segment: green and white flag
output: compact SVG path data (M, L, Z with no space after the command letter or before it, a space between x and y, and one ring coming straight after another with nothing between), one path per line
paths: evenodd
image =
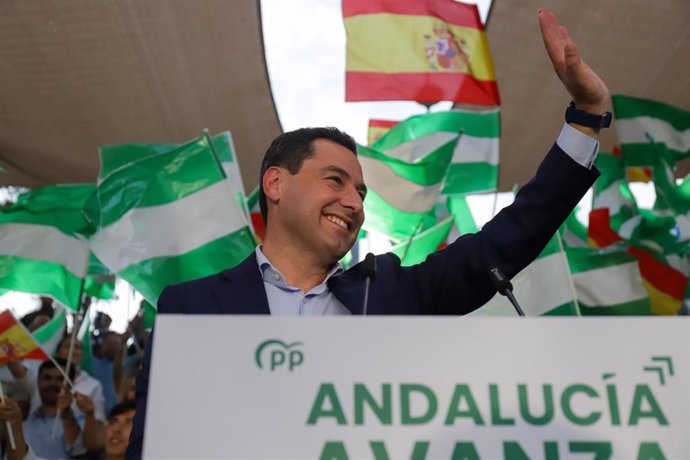
M626 247L617 246L604 249L584 248L570 248L567 253L569 265L571 270L581 313L585 315L647 315L651 314L650 304L648 295L643 286L637 259L628 253Z
M453 219L449 217L430 228L414 236L408 240L393 247L390 252L396 254L401 260L401 265L406 266L414 265L423 262L427 256L438 250L439 246L446 242L449 233L453 224Z
M448 211L453 218L457 229L460 235L475 233L479 230L467 199L467 195L452 195L447 197L447 205Z
M668 150L669 162L674 165L680 159L687 158L690 153L690 112L670 105L655 101L619 95L614 95L612 99L616 122L618 137L626 166L633 167L652 166L654 157L657 153L648 140L648 136L665 145Z
M89 249L78 233L87 225L82 213L82 205L94 190L94 185L57 185L33 190L20 195L13 206L0 212L0 288L49 296L73 310L78 310L81 303L80 298L88 265Z
M579 315L572 279L566 256L562 249L560 242L560 236L557 232L539 256L535 260L512 279L513 289L514 294L526 316L575 316ZM516 316L517 314L507 298L497 293L488 303L470 314L476 316Z
M44 351L49 355L54 355L66 329L66 310L57 306L53 318L32 333L34 337L40 344Z
M84 293L88 296L106 300L115 299L115 276L91 253L90 255L87 275L84 284Z
M560 230L560 232L563 244L567 251L570 247L589 247L588 244L587 227L577 219L577 213L579 210L579 206L576 206L566 219Z
M253 251L255 244L245 214L233 197L233 191L218 164L208 136L204 135L176 149L130 162L114 170L100 181L96 193L85 207L85 214L96 230L89 240L90 247L99 260L113 272L128 282L150 302L155 305L162 290L168 285L206 276L236 265Z
M182 144L121 144L100 147L101 169L99 173L99 181L117 169L131 162L170 151L179 148ZM246 208L244 188L231 134L228 130L212 137L211 147L214 153L231 185L236 197L243 208Z
M416 148L418 142L428 136L444 138L450 138L454 135L462 134L455 148L442 190L442 194L460 194L492 191L497 188L498 180L500 124L500 109L478 112L466 110L455 110L430 113L412 117L395 126L375 143L371 147L394 157L399 150L406 151Z
M595 164L601 173L600 177L596 181L593 188L593 193L592 210L606 208L609 208L610 224L612 229L618 231L623 224L639 214L635 200L626 180L625 167L621 157L602 152L598 154Z
M383 234L398 242L406 240L437 223L434 208L459 137L458 133L432 133L419 139L412 137L406 144L383 151L358 145L358 153L368 191L364 204L366 218L363 228L368 231L375 231ZM404 122L396 126L406 126ZM377 144L385 147L389 144L381 144Z

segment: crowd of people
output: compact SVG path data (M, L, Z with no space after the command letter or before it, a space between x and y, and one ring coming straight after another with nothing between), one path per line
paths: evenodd
M0 368L0 377L4 395L0 404L0 439L3 459L14 460L47 459L124 459L136 407L134 400L135 377L148 334L144 329L142 317L138 315L131 321L125 334L110 330L110 319L106 314L98 313L90 331L90 344L84 344L67 330L61 339L51 360L42 361L12 361ZM50 299L41 298L41 307L21 318L21 322L32 332L50 320L54 314ZM86 351L91 352L87 371L83 365Z

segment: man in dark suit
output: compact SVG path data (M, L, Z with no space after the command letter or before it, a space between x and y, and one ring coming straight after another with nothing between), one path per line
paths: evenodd
M361 264L345 272L337 263L353 245L364 219L363 208L366 189L353 138L331 128L310 128L283 134L274 140L267 152L261 167L261 206L266 222L266 237L262 246L237 267L206 278L166 288L159 300L158 313L335 315L362 314L364 284ZM489 266L496 266L511 278L533 260L598 176L591 168L598 148L599 121L608 104L608 91L604 83L580 58L575 46L550 12L543 9L539 15L545 45L558 75L573 98L575 109L570 110L571 119L540 166L534 179L524 186L511 206L503 210L477 234L463 236L444 250L430 256L424 263L411 267L401 267L399 259L390 253L376 257L376 274L370 285L367 314L391 314L402 315L433 314L462 315L480 307L496 293L488 276ZM150 358L150 347L137 381L137 412L127 458L138 458L141 454Z

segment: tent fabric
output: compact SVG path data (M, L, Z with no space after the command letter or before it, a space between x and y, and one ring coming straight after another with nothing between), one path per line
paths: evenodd
M215 134L227 130L232 131L241 169L253 173L243 178L249 190L257 183L260 158L271 141L281 130L270 89L263 49L259 1L186 0L5 0L0 3L0 168L0 184L35 187L58 183L95 182L99 167L98 146L120 143L182 143L199 136L205 127Z
M501 162L499 184L502 191L510 190L514 184L524 184L532 175L544 154L559 133L570 97L554 73L543 47L538 25L537 10L542 7L550 8L566 27L583 57L602 77L613 94L623 94L657 100L690 110L690 3L686 0L670 0L659 2L644 0L583 0L573 1L551 0L494 0L487 25L487 30L502 101ZM610 129L602 131L601 150L610 152L617 141L615 120ZM690 172L689 165L680 163L678 173L684 175Z
M0 3L0 168L0 185L40 186L58 183L95 182L98 169L98 146L121 143L180 143L196 137L204 127L213 132L232 131L246 189L251 190L258 181L259 162L271 139L281 131L270 89L263 49L259 1L195 0L5 0ZM684 0L651 1L647 0L521 0L494 0L487 27L502 101L502 123L500 188L507 191L529 179L561 128L565 108L570 99L555 76L542 45L535 11L542 6L552 9L574 37L586 59L608 83L612 93L654 99L690 110L690 2ZM615 126L603 133L601 150L610 151L616 142ZM690 172L688 165L680 164L679 175Z

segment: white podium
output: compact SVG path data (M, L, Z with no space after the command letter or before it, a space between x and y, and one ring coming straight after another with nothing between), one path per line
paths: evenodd
M334 459L589 459L690 459L690 318L571 318L335 317L281 318L245 316L161 315L157 319L143 456L153 459Z

